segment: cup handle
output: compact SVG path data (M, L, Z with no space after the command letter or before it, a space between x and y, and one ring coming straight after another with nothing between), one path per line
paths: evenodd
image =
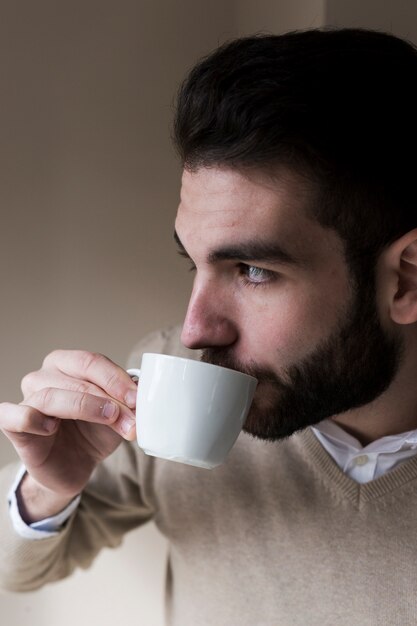
M131 377L133 381L137 384L140 377L140 371L142 370L135 368L129 368L127 371L127 372Z

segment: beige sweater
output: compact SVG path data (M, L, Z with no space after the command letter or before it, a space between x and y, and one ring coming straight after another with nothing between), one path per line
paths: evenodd
M58 536L38 541L23 540L14 533L8 513L6 493L15 475L16 466L7 468L0 474L0 582L3 589L30 590L68 575L77 567L87 567L102 546L117 546L125 533L152 518L170 543L170 559L167 578L167 623L173 626L410 626L417 623L417 456L376 480L361 486L345 476L309 430L280 443L263 443L242 434L223 466L210 471L147 457L133 444L125 443L96 471L76 513ZM139 348L148 351L174 351L172 341L153 337L151 342Z

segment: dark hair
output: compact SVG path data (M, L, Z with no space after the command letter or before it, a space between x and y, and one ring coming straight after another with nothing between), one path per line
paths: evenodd
M174 128L174 140L184 167L193 170L203 166L224 165L239 168L251 167L268 168L277 164L287 165L306 175L318 189L311 207L315 217L321 224L335 229L345 242L348 258L358 271L363 267L364 257L372 258L372 266L384 246L417 225L417 179L415 151L417 144L417 51L413 45L389 34L361 29L319 29L276 35L260 35L238 39L225 44L196 65L179 90Z

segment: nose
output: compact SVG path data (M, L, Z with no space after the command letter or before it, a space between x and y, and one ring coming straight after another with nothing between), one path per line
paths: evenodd
M233 317L233 305L213 284L199 285L195 283L188 308L182 331L181 340L184 345L191 349L202 349L210 347L224 347L234 344L238 337L238 329L237 324Z

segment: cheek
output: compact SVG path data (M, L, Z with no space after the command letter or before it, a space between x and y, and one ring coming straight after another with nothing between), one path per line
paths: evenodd
M242 333L242 351L246 356L250 354L252 359L259 364L287 366L298 361L316 348L334 329L340 316L340 308L334 303L323 300L323 295L316 292L300 294L288 291L272 299L264 298L254 309L255 315L246 316Z

